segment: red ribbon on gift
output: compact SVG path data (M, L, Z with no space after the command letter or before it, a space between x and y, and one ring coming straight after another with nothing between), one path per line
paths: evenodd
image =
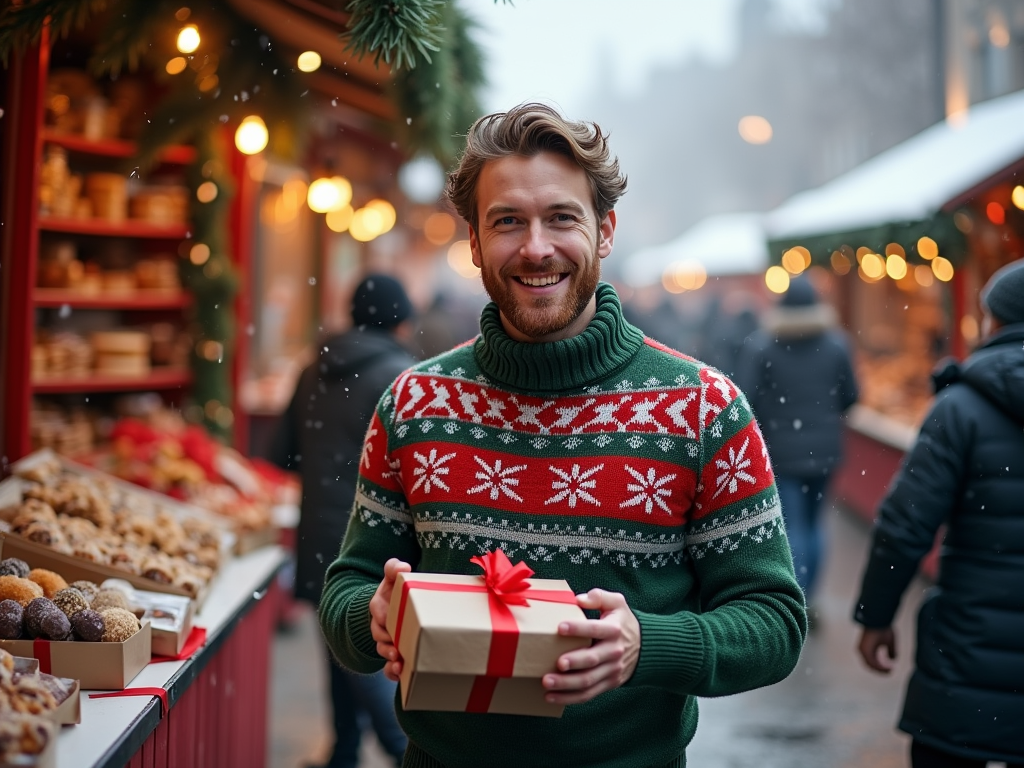
M190 634L179 653L173 656L155 655L151 657L151 663L155 663L185 660L190 658L206 643L207 635L207 630L202 627L195 626L191 629Z
M570 591L531 589L527 580L535 573L523 561L513 565L501 549L471 558L471 562L483 567L482 585L435 582L418 582L407 579L403 581L393 643L398 648L409 589L424 589L446 592L487 592L492 631L486 674L475 678L465 712L487 713L499 678L512 678L519 637L519 629L509 605L528 606L531 600L577 605L576 595Z
M50 641L42 638L35 638L33 641L33 655L39 662L39 671L44 674L51 674L51 664Z

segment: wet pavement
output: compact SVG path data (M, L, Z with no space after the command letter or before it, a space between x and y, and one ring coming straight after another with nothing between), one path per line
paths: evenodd
M698 733L687 751L688 765L699 768L902 768L907 765L908 738L893 728L901 708L904 685L911 668L913 649L913 622L926 583L917 580L906 595L897 626L900 655L895 672L887 678L868 672L855 655L856 627L849 619L868 545L868 530L859 522L832 509L827 518L829 549L820 595L816 602L819 621L792 676L774 686L730 697L701 700ZM306 611L290 633L279 635L275 641L269 761L271 768L293 768L325 759L331 746L327 723L325 682L314 617ZM360 768L387 768L388 763L371 736L364 745Z

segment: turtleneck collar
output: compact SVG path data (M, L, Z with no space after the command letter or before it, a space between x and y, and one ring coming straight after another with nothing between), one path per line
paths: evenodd
M498 383L526 391L561 391L584 388L606 378L630 361L643 344L644 334L624 319L619 299L611 285L600 283L596 292L596 314L584 331L571 338L553 342L537 343L519 342L509 337L502 324L498 307L492 302L484 308L481 318L481 334L474 344L475 355L483 372Z

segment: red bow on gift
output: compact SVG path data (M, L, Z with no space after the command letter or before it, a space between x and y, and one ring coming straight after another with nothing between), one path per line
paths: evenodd
M530 587L526 580L534 575L534 571L522 561L513 565L502 549L487 552L482 556L473 556L469 562L479 565L484 571L483 577L489 593L505 605L528 605L527 594Z

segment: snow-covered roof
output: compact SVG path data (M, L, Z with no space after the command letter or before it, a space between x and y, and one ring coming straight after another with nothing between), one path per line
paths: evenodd
M764 226L769 240L773 241L860 230L896 222L922 221L935 215L944 205L1024 156L1024 90L973 107L957 121L942 121L818 188L797 194L765 216Z
M664 244L639 250L627 257L622 271L625 282L637 287L659 282L666 267L673 263L692 260L699 262L710 276L761 273L768 267L768 251L762 224L763 215L756 213L734 213L711 216L700 221L674 240Z

